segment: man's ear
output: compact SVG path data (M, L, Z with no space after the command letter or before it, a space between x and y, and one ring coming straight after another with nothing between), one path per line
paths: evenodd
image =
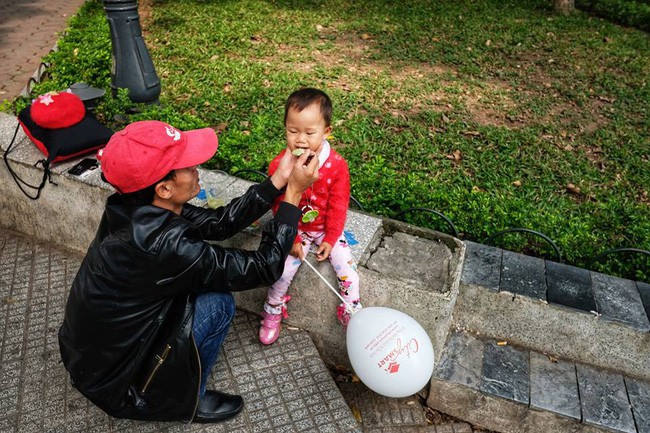
M156 184L155 189L155 194L160 198L166 200L170 198L172 194L172 192L167 182L168 181L163 181Z

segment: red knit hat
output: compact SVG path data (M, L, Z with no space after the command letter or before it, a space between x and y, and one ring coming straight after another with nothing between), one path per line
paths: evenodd
M85 115L85 107L82 101L77 95L67 92L50 92L36 98L32 103L30 110L30 114L33 121L39 126L49 129L59 129L71 126L81 121Z
M98 158L101 162L101 169L107 181L121 193L131 193L148 187L159 181L172 170L190 167L201 164L211 158L217 150L218 144L218 139L214 130L210 128L186 131L180 131L165 123L158 121L140 121L129 125L124 129L113 134L106 147L98 152Z

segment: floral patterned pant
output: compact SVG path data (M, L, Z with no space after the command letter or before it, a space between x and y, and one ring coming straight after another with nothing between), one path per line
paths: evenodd
M357 266L352 257L351 251L343 233L331 250L329 260L337 274L339 290L342 296L348 303L355 305L359 304L359 277L357 271ZM267 300L264 306L265 311L270 314L281 314L285 305L285 296L293 279L301 264L300 260L290 254L286 260L283 275L269 288ZM306 260L312 243L319 246L325 236L324 232L307 232L299 231L302 241L303 250Z

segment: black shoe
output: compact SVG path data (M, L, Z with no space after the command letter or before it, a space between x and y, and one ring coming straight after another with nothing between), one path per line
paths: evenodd
M200 423L212 423L226 420L235 416L243 409L244 405L242 397L237 395L232 395L212 390L208 390L200 400L194 417L193 422Z

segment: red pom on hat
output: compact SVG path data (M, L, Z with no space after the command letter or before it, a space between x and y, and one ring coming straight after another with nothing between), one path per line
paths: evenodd
M57 129L69 127L81 121L85 115L85 107L82 100L75 94L67 92L50 92L36 98L31 105L30 112L33 121L38 125L44 128L51 129Z

